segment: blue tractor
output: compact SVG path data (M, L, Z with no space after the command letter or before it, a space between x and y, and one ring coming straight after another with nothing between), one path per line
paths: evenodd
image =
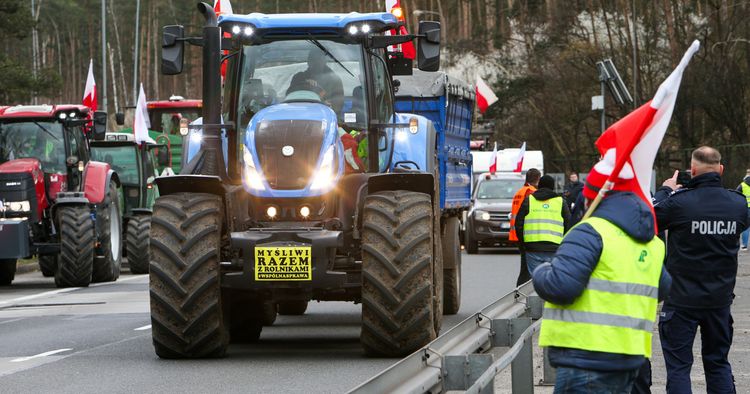
M402 24L390 13L359 14L223 15L217 19L210 5L201 2L198 7L206 22L200 37L186 37L182 26L165 26L162 39L162 72L169 75L182 72L185 41L203 47L203 119L188 127L183 168L178 176L157 178L160 194L153 210L151 235L150 292L153 341L157 355L166 358L222 357L229 343L257 341L264 324L270 324L269 306L276 306L281 314L304 314L309 301L350 301L363 304L361 343L368 355L405 356L438 336L446 299L451 301L445 312L456 313L460 300L460 283L444 284L444 276L460 282L460 258L457 220L464 206L454 203L449 185L457 169L470 168L468 129L459 137L441 135L440 125L423 116L397 112L393 75L412 74L412 61L386 51L392 45L418 40L418 69L431 72L438 71L440 59L440 24L422 21L417 35L385 35ZM221 62L227 62L222 93ZM450 150L462 150L460 160ZM464 195L468 206L468 181Z

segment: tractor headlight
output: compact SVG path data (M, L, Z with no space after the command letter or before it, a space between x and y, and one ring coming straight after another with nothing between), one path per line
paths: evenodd
M489 212L484 211L480 210L476 210L475 209L474 214L475 219L479 219L484 221L488 221L490 220L490 216Z
M322 190L330 188L333 184L335 176L335 171L334 166L335 162L334 151L334 145L331 145L325 153L319 169L314 172L311 187L312 190Z
M27 200L23 201L5 202L3 203L5 211L20 212L30 212L31 209L30 202Z
M255 166L254 159L252 154L247 148L244 144L241 147L242 151L242 155L244 166L244 177L247 184L251 189L260 190L265 189L262 176L257 170Z

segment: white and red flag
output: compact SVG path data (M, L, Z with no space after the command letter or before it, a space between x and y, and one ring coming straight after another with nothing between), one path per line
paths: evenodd
M519 153L516 159L516 166L513 172L521 172L522 170L523 162L526 150L526 142L524 141L519 151Z
M607 181L600 194L610 190L615 186L614 181L618 178L626 179L631 178L630 174L636 178L638 186L633 191L651 207L652 203L650 196L650 187L654 160L668 127L675 104L683 74L691 58L700 49L700 43L696 39L685 53L677 67L673 71L659 87L653 99L629 114L608 128L596 142L596 146L603 157L615 163Z
M231 4L229 0L215 0L214 5L214 10L217 16L221 14L231 15L233 12Z
M489 106L493 104L498 101L498 98L492 90L482 78L478 76L476 83L476 99L477 105L481 113L484 114Z
M150 136L148 132L150 127L150 123L147 111L146 98L142 83L141 82L135 113L134 125L133 127L135 140L140 144L144 142L155 143L155 142Z
M405 22L405 17L403 8L401 7L400 0L385 0L385 11L393 14L401 22ZM414 60L416 57L416 51L413 43L410 41L388 49L391 51L402 52L405 58ZM401 26L398 30L398 35L407 35L408 32L405 26ZM386 35L396 35L396 30L391 30L386 32Z
M495 142L493 152L491 156L489 168L489 172L494 175L497 170L497 162L498 158L497 151L497 142Z
M82 104L88 107L93 111L97 111L97 94L96 85L93 72L93 59L91 59L88 71L84 94L83 95Z

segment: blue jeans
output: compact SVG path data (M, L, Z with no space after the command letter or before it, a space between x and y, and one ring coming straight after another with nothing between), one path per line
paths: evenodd
M552 261L552 260L556 252L526 252L526 261L529 273L533 275L533 272L537 267L543 263Z
M638 370L622 371L601 371L587 370L565 367L558 367L556 373L556 378L554 394L629 394L637 375Z
M666 305L662 309L659 320L659 332L667 373L667 382L666 387L667 393L688 394L692 392L690 374L693 362L693 344L699 326L702 345L701 352L708 393L736 393L734 379L728 358L733 336L733 321L729 307L714 309L681 309Z
M748 246L748 241L750 237L750 227L743 232L741 234L741 246L747 248ZM749 215L750 213L750 208L749 210Z

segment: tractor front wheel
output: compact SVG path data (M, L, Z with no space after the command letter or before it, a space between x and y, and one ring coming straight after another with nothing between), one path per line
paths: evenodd
M362 330L360 340L367 354L376 356L403 357L425 345L436 337L433 274L434 253L433 246L433 209L431 197L427 194L408 191L385 191L366 196L363 210L362 249Z
M57 209L60 224L59 228L61 249L55 274L55 282L58 287L86 287L90 284L92 279L95 238L94 224L91 215L90 210L87 206L77 205L75 206L63 206Z
M94 261L92 282L105 282L114 281L119 277L122 257L122 221L119 203L118 192L116 184L111 181L109 185L108 191L102 203L98 205L96 213L96 225L98 230L100 247Z
M136 215L129 219L127 226L126 239L126 249L130 270L132 274L145 274L149 272L149 264L151 256L150 251L150 242L151 216L147 215Z
M6 286L11 284L14 278L16 271L17 259L0 259L0 286Z

